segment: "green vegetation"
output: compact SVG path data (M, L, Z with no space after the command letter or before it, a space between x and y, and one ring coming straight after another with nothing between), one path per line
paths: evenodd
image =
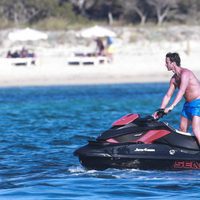
M94 23L99 23L108 24L113 26L128 25L149 25L147 24L162 25L167 23L174 24L183 24L198 25L200 22L200 0L27 0L0 0L0 29L16 27L22 27L27 26L34 27L46 30L66 30L72 28L77 28L86 25L90 25Z

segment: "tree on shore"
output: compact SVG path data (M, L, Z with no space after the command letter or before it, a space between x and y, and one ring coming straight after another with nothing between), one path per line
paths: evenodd
M52 26L47 26L48 23L55 24L54 29L61 21L60 25L65 27L69 24L75 24L89 22L106 22L111 26L115 21L115 24L119 24L123 21L123 24L139 24L143 25L148 22L153 23L160 25L167 21L167 22L199 24L200 20L200 0L14 0L0 0L0 28L3 27L4 22L8 22L8 26L22 26L43 24L47 28Z
M177 0L148 0L147 3L152 6L155 10L157 19L157 24L160 25L162 24L165 18L169 16L170 12L174 12L174 11L177 7Z
M144 1L138 0L125 0L127 1L123 1L122 6L123 4L124 11L126 15L130 15L135 13L139 16L140 20L140 24L143 25L146 23L147 17L149 13L149 9L147 9L148 3L147 5L147 0L142 0Z

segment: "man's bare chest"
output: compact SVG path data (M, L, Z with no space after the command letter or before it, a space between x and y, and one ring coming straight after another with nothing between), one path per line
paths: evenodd
M177 76L173 77L175 78L175 81L174 82L176 87L179 88L180 88L181 80L181 78Z

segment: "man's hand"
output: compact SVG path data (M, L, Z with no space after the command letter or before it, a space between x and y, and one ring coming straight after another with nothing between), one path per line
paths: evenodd
M154 119L158 119L158 115L157 110L156 112L152 114L152 115Z
M151 115L155 118L153 119L158 119L162 117L164 116L162 115L165 115L164 109L161 108L157 110Z
M172 104L171 106L164 109L164 111L166 114L170 112L174 109L174 105Z

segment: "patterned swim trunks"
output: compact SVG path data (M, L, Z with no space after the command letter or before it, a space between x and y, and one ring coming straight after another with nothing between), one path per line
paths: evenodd
M194 100L190 102L185 102L181 115L186 118L190 120L192 120L192 117L195 116L200 116L200 99L195 99L197 100Z

